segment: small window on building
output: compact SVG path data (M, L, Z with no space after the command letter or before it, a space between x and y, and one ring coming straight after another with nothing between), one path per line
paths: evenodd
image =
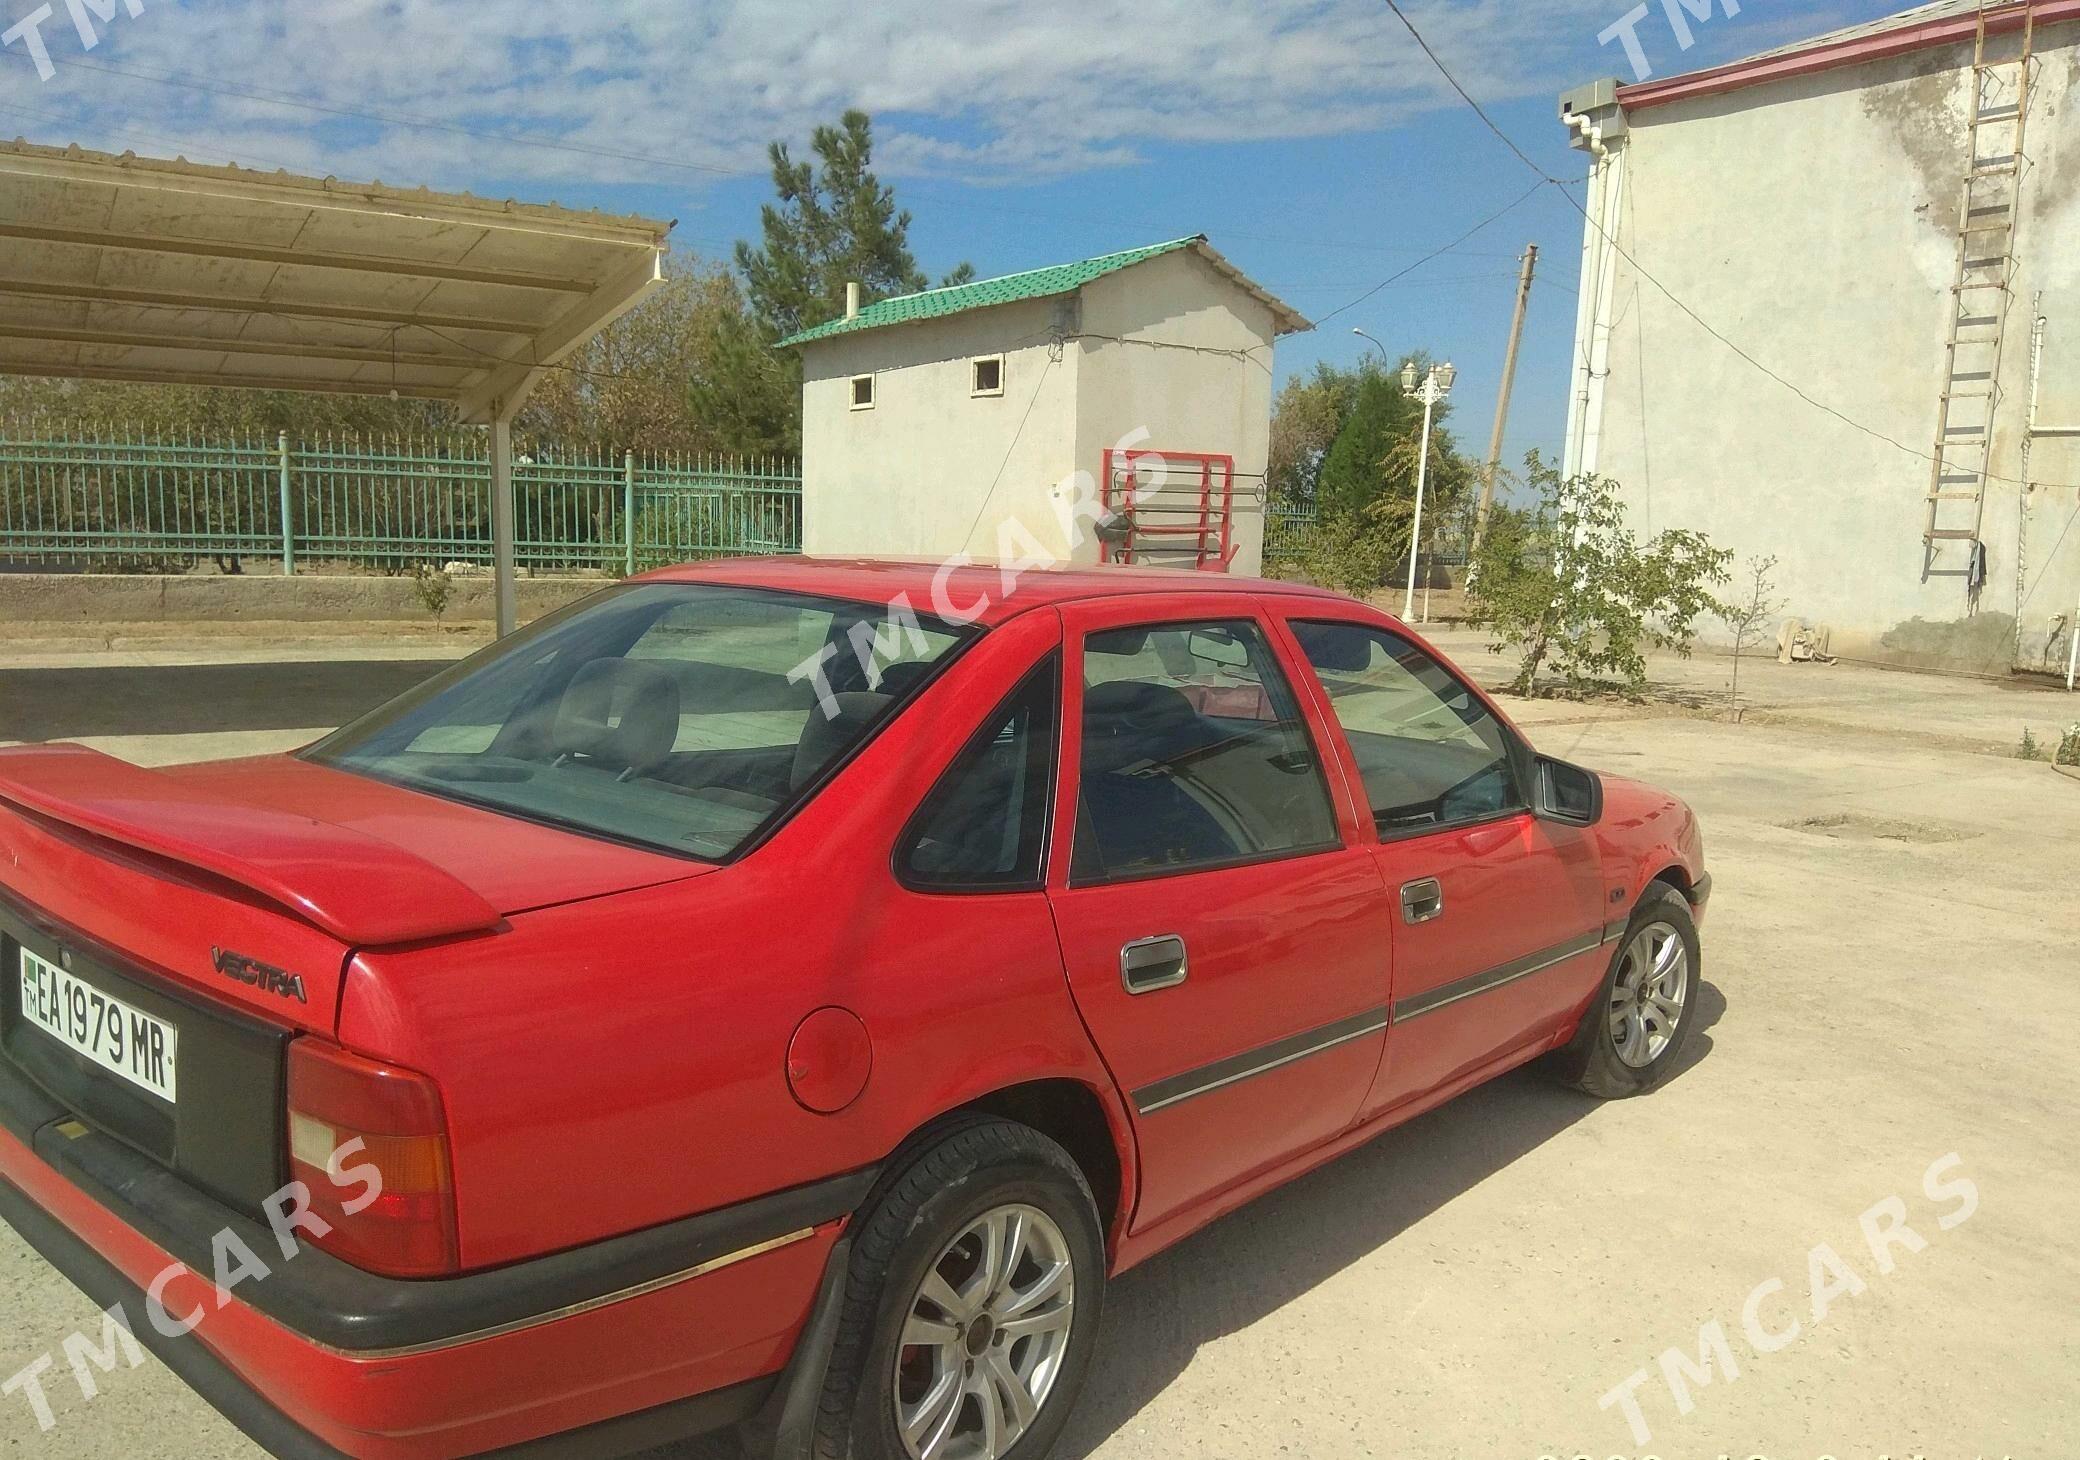
M856 376L851 379L851 409L858 410L871 409L875 403L875 377L870 374Z
M972 386L971 394L978 397L987 396L999 396L1003 394L1003 356L982 357L973 361Z

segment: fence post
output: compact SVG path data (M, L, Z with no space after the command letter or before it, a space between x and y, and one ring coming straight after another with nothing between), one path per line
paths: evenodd
M623 503L626 575L633 576L636 570L636 525L635 502L636 474L635 453L628 449L624 455L624 496Z
M295 570L294 560L291 461L288 431L282 430L278 436L279 490L281 521L282 569L284 576L292 576Z

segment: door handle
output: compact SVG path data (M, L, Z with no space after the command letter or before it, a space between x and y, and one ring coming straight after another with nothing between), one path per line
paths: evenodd
M1121 980L1128 994L1138 996L1182 985L1188 978L1188 962L1186 946L1181 937L1165 935L1127 943L1120 951Z
M1408 882L1401 887L1400 892L1404 921L1411 925L1419 925L1440 918L1444 910L1444 900L1440 882L1433 877Z

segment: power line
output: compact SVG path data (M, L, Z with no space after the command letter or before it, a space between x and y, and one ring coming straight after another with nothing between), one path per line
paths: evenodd
M1514 210L1547 185L1548 179L1537 183L1506 206L1482 220L1453 241L1433 251L1345 304L1314 320L1316 328L1366 302L1394 283L1454 249Z
M1593 231L1675 307L1744 362L1810 406L1877 441L1923 461L1934 463L1939 459L1857 419L1819 399L1760 360L1720 331L1664 284L1589 213L1584 204L1567 191L1567 185L1547 173L1506 134L1463 87L1394 0L1382 0L1415 39L1431 63L1487 127L1542 181L1539 185L1553 184ZM2031 486L2031 482L1989 471L1986 478L2010 485ZM2080 483L2034 483L2052 489L2071 489Z
M140 139L155 143L196 150L215 150L198 148L192 143L162 134L119 127L103 127L109 135ZM0 112L62 126L73 125L71 120L56 114L36 111L20 107L0 105ZM269 163L289 171L289 165L278 160L255 155L252 160Z
M1002 462L961 540L964 555L968 544L994 498L1034 412L1048 378L1059 359L1058 352L1051 352L1036 381L1033 394L1008 446Z
M1383 0L1400 21L1435 68L1487 128L1532 171L1546 182L1559 185L1560 180L1547 173L1496 124L1481 105L1468 93L1404 12L1396 0Z
M1501 279L1516 279L1517 273L1490 269L1481 273L1459 274L1415 280L1397 281L1396 287L1408 288L1417 287L1429 288L1455 285L1485 283ZM1368 287L1363 281L1340 280L1308 283L1266 283L1262 287L1275 294L1289 294Z

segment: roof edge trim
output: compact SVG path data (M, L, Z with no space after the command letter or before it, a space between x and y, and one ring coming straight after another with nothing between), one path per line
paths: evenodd
M1639 111L1684 100L1715 95L1928 49L1974 38L1978 22L1976 11L1958 16L1903 26L1899 29L1830 42L1823 39L1809 47L1659 80L1619 86L1616 99L1628 111ZM2037 25L2080 20L2080 0L2042 0L2034 8ZM2026 10L2019 5L2014 10L1989 17L1989 31L1994 34L2021 27Z

